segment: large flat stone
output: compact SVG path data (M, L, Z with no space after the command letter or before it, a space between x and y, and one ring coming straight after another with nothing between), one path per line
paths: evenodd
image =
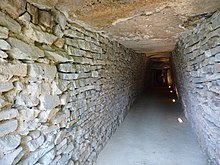
M72 57L68 55L67 54L67 53L59 51L54 52L50 51L45 51L45 53L46 57L47 57L51 60L55 61L56 62L67 62L74 61Z
M0 92L5 92L9 91L15 87L13 86L12 82L1 82L0 85Z
M15 109L11 109L7 110L4 110L0 111L0 121L3 120L11 119L17 117L18 115L18 111Z
M40 43L45 43L51 45L57 38L56 36L48 33L44 32L41 30L37 28L32 25L29 26L29 27L24 30L24 34L29 38L31 38L31 39Z
M17 23L19 22L17 22L5 14L1 12L0 13L0 25L7 27L8 29L15 33L20 33L21 31L21 26Z
M43 135L40 135L39 137L28 142L27 145L30 151L34 151L38 148L44 143L45 139Z
M60 105L60 102L59 97L54 95L55 96L51 95L41 95L40 98L40 108L43 110L48 110L46 109L50 110L53 109L59 105Z
M5 136L0 138L0 148L3 153L14 149L17 148L21 141L21 136L17 135L9 134Z
M5 51L0 50L0 58L7 58L8 57L7 53L3 52Z
M23 149L24 148L20 147L18 148L14 151L10 153L3 156L3 154L0 158L0 164L5 165L12 165L16 158L23 150Z
M36 60L41 57L43 57L45 56L43 51L37 47L33 45L29 44L26 43L18 39L10 37L8 40L12 47L12 50L8 51L9 55L13 58L18 59L35 60Z
M46 78L50 80L53 80L54 79L57 72L56 66L45 64L36 63L34 64L30 64L28 65L29 71L29 76L34 77L42 78Z
M8 28L1 26L0 27L0 38L5 39L9 38L8 37L9 32Z
M51 144L50 146L49 144L45 147L43 147L35 151L30 153L29 156L24 159L17 164L19 165L29 165L34 164L47 153L55 146Z
M9 121L1 122L0 125L0 137L1 137L10 133L16 130L18 125L18 124L17 120L7 120Z
M10 50L11 48L10 44L6 41L2 39L0 39L0 49L3 50Z
M23 77L27 75L27 64L20 63L10 64L2 64L1 62L0 67L0 73L3 75L12 75L21 76Z

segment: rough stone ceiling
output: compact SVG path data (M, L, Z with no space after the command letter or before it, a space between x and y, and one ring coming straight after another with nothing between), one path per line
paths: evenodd
M220 0L28 0L29 2L53 6L53 5L60 10L68 14L71 19L80 20L92 26L117 40L126 47L136 50L137 52L146 53L151 56L155 55L162 52L165 55L172 51L175 45L178 35L195 24L199 20L208 13L215 11L220 7Z

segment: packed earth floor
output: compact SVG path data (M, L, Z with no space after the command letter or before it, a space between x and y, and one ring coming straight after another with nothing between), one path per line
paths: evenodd
M133 105L128 115L104 148L97 160L97 165L207 165L208 163L206 157L201 150L194 134L191 130L189 124L184 116L183 111L177 99L173 93L170 93L170 88L153 88L152 90L148 90L140 97L136 101ZM172 102L174 98L176 102Z

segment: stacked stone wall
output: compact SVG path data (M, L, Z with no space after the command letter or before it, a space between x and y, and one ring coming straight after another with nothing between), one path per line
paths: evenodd
M126 49L121 45L93 31L86 29L70 20L63 13L51 6L43 6L36 1L33 3L28 3L24 0L16 1L17 0L7 1L3 0L1 5L0 18L0 164L9 165L14 164L25 165L36 164L40 165L53 164L84 165L89 164L93 164L98 154L119 125L123 120L136 96L140 93L143 88L146 60L142 54L137 54L130 50Z
M201 23L194 29L182 35L178 42L175 50L172 55L172 66L173 66L176 83L180 96L181 101L185 111L187 117L195 131L197 135L201 145L208 155L211 163L216 165L220 164L220 94L220 13L218 10L209 18L205 20Z

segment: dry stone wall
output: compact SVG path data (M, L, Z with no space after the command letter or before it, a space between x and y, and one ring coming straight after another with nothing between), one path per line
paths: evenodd
M220 93L220 12L218 11L212 15L212 17L204 21L200 24L193 30L183 35L179 40L175 50L172 55L172 60L174 71L174 75L176 75L176 84L178 88L181 100L187 117L195 131L198 136L200 143L208 155L210 159L210 163L214 165L220 165Z
M98 154L104 145L118 126L123 120L137 94L142 91L145 71L145 59L143 55L135 53L99 34L86 29L77 24L72 22L61 12L50 6L42 6L35 1L28 3L25 0L2 2L0 14L0 164L9 165L15 164L22 165L31 165L35 164L39 165L56 164L80 165L93 164Z

